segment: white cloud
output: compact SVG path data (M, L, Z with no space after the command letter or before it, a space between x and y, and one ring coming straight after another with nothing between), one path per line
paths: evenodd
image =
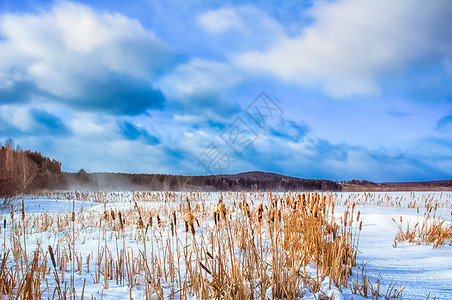
M144 29L138 21L119 14L99 13L84 5L68 2L59 2L49 11L34 15L10 14L0 15L0 34L3 39L0 43L0 88L5 77L11 78L11 72L20 73L23 78L34 83L42 90L50 93L58 97L62 96L73 99L90 92L84 85L89 82L104 82L108 79L108 75L114 73L150 83L156 73L169 64L172 58L172 54L168 46L155 36L153 32Z
M104 117L100 117L96 115L84 113L77 113L73 118L70 123L71 130L76 136L81 137L91 137L96 139L102 136L111 137L115 135L115 126L114 120Z
M234 9L230 8L219 8L219 9L208 11L198 16L197 19L198 23L202 25L205 30L211 33L215 34L223 32L229 30L233 28L240 28L244 25L241 18Z
M7 122L3 126L7 125L17 129L21 131L26 131L32 129L34 124L33 119L28 108L11 105L2 105L0 111L0 126L2 126L2 122Z
M206 44L218 42L221 48L220 53L227 57L222 61L194 57L185 64L180 65L171 72L156 82L156 86L161 89L171 98L182 98L191 94L219 93L234 86L251 74L244 72L242 65L236 63L234 57L247 49L266 49L278 41L284 34L284 28L266 13L252 6L236 6L234 7L224 7L205 12L197 16L197 21L207 32L218 34L215 38L208 35Z
M213 91L217 92L229 87L242 80L242 74L233 66L229 64L199 59L194 59L186 64L180 66L174 70L174 72L162 78L157 84L166 94L172 97L182 97L189 94L202 93Z
M322 1L311 9L310 13L315 21L302 32L298 37L292 38L285 37L269 51L257 51L245 53L236 57L235 61L244 68L256 72L266 72L285 79L303 84L324 83L326 92L333 96L340 97L357 93L362 94L373 94L378 92L377 78L387 73L402 71L416 64L421 64L425 61L439 60L452 54L452 35L448 28L452 27L450 16L452 12L452 2L445 0L426 1L418 0L401 0L396 2L388 0L343 0L331 2Z

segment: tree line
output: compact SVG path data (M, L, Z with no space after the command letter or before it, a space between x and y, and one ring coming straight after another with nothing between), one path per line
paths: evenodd
M5 145L1 145L0 150L0 197L4 198L13 197L19 194L24 194L39 190L57 188L63 184L64 178L61 174L61 163L55 160L44 156L40 153L29 150L25 151L18 146L15 147L12 141L7 141Z
M156 174L137 174L115 173L86 173L83 169L76 173L64 173L69 189L96 190L131 190L184 191L295 191L341 191L341 186L337 183L329 180L317 179L306 179L262 172L252 172L230 175L217 175L195 176L178 175Z

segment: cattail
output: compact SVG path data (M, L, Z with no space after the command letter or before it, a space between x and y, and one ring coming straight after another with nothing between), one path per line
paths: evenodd
M274 223L275 222L276 214L276 208L275 210L274 208L270 210L268 214L269 214L269 218L268 222L270 223Z
M347 222L348 210L344 211L343 219L344 225L345 226L347 226Z
M113 209L111 209L110 213L113 221L115 221L116 217L115 213Z
M189 225L194 223L195 218L193 214L191 213L186 213L183 218L184 221L189 224Z
M218 214L216 209L213 213L213 216L215 224L216 226L218 223Z
M247 200L243 199L240 206L241 210L242 210L246 217L250 218L251 217L249 205L246 201Z
M22 198L21 216L22 221L24 221L25 217L24 201Z
M173 218L173 221L175 228L177 225L176 211L173 210L172 214Z
M183 219L185 223L185 231L188 232L190 228L192 233L194 236L195 232L194 227L194 223L196 219L192 213L186 213L183 218Z
M174 229L175 225L174 227L174 222L170 222L170 227L172 236L176 235L175 234L175 230Z
M140 230L141 229L145 227L142 219L140 215L137 222L137 226Z
M360 217L360 211L358 211L357 216L357 221L359 221Z
M53 250L50 244L48 247L48 248L51 260L53 265L56 271L56 264Z
M162 222L158 214L157 216L156 219L157 217L157 222L159 227L162 227Z
M121 211L119 211L118 214L119 221L121 230L125 229L124 228L124 222L123 220Z
M217 217L219 221L219 219L226 220L227 211L226 206L224 203L219 203L216 210L217 212Z
M257 218L259 223L262 223L263 215L263 205L261 204L259 204L257 208Z
M10 216L11 214L11 219L14 220L14 214L13 205L11 205Z
M201 262L199 260L199 264L203 270L204 269L208 274L212 275L211 271ZM210 284L210 282L208 281L206 282Z
M313 208L312 213L314 217L317 217L318 211L318 205L316 201L313 206Z
M363 223L361 220L359 227L359 231L363 230L362 229L362 223Z
M187 207L188 205L188 210L191 211L191 207L189 198L187 197L186 196Z
M109 217L109 215L107 211L105 210L104 210L102 218L103 219L106 221L108 221Z

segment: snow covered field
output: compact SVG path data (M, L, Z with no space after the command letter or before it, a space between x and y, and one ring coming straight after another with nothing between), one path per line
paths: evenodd
M204 295L202 291L184 294L183 289L190 291L187 281L193 282L193 272L204 272L213 287L215 277L204 270L199 261L208 261L209 257L195 258L194 248L201 253L209 253L210 232L216 227L212 214L221 198L228 209L228 219L245 218L238 207L244 196L254 215L260 202L269 206L270 197L284 199L288 194L244 193L107 193L79 194L70 192L24 198L24 219L22 220L22 200L15 200L13 217L8 206L2 209L2 228L1 235L2 262L6 259L6 270L16 270L20 259L23 265L31 265L36 248L43 258L39 263L46 277L40 283L43 298L58 298L57 283L62 291L67 290L66 298L71 294L71 277L73 273L76 298L116 299L143 299L150 295L156 299L160 297L179 299L184 298L195 299ZM353 233L360 234L356 261L359 267L365 264L365 272L374 288L378 286L377 281L381 275L379 293L383 298L391 287L398 290L403 287L403 299L427 299L452 299L452 247L449 239L435 250L432 245L418 245L405 241L394 246L394 238L398 230L397 224L392 220L403 220L402 224L413 224L423 220L425 209L436 206L436 217L446 221L443 226L451 226L452 192L410 193L337 193L329 194L336 207L334 215L338 221L346 209L355 203L354 219L359 210L362 230L358 231L358 222L353 228ZM328 286L328 276L322 284L322 292L317 292L307 285L300 290L300 299L320 299L324 294L333 295L334 299L365 299L353 292L351 286L356 278L356 267L353 267L347 287L343 287L340 294L338 288ZM183 216L189 209L199 221L194 223L195 235L185 231ZM257 291L260 283L257 279L255 297L273 298L271 283L262 294ZM316 268L313 262L304 269L307 278L315 278ZM20 293L20 277L28 272L18 272L18 282L11 293ZM57 267L53 267L49 252L50 245L55 253ZM28 259L13 256L14 252L19 253L26 248ZM247 257L235 248L234 254L243 260ZM149 258L148 270L142 269L139 264L145 262ZM142 220L142 225L132 222L133 218ZM123 225L119 220L118 212L122 213ZM72 223L73 208L75 213L75 219ZM358 281L362 281L360 269ZM24 227L25 223L25 243L23 235ZM259 234L253 231L256 238Z

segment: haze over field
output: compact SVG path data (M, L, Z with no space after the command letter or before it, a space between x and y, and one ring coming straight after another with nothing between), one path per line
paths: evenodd
M452 2L445 0L423 1L419 0L385 1L374 0L300 1L215 1L191 3L184 1L48 1L42 0L28 1L6 0L0 2L0 140L3 144L10 138L24 149L31 149L62 162L63 171L77 172L82 167L88 172L164 173L190 175L233 173L256 170L308 178L323 178L332 180L361 179L376 181L404 181L449 179L452 174ZM238 144L231 134L240 127L248 133ZM264 91L266 102L252 102ZM223 160L212 162L213 153ZM261 110L256 122L256 108Z

